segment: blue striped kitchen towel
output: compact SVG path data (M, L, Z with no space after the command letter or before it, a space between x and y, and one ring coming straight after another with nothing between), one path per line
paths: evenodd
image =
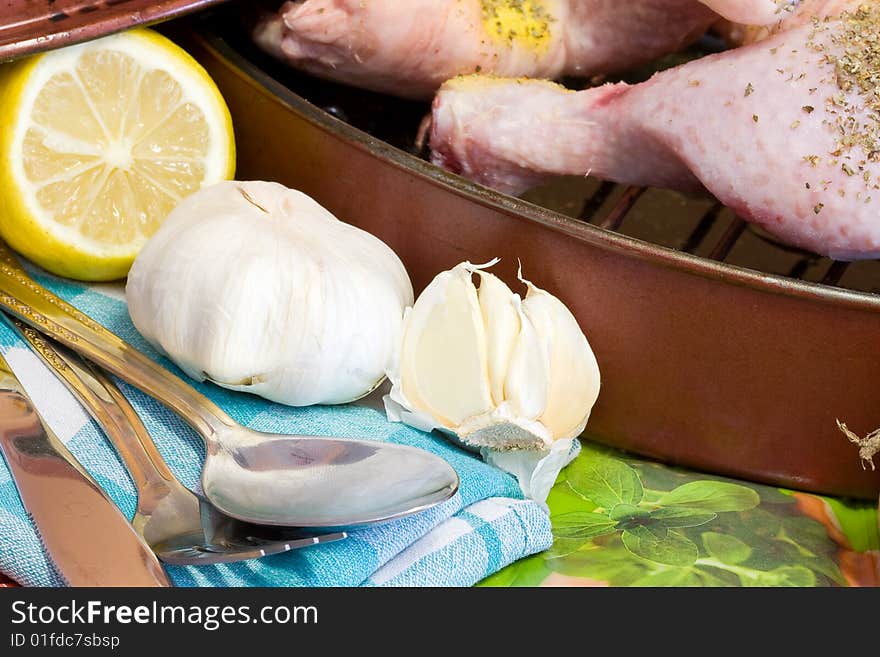
M177 586L469 586L519 558L547 549L552 541L549 520L538 504L523 498L514 478L434 435L387 421L383 412L367 403L328 407L291 408L208 384L193 384L239 422L261 431L335 436L388 441L423 448L444 458L459 472L460 490L451 500L426 512L392 522L352 531L347 540L235 564L194 567L168 566L169 575ZM0 349L27 390L43 418L130 519L134 513L137 495L122 463L101 432L66 389L9 328L0 323ZM28 520L6 463L0 458L0 570L25 586L56 586L61 584L48 564L34 529ZM204 453L202 442L186 424L156 401L122 382L118 382L150 431L170 467L185 485L197 489ZM130 321L121 285L82 286L31 269L35 279L179 375L184 375L159 355L142 339Z

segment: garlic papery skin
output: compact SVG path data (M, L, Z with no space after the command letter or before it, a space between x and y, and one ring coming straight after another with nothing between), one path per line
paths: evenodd
M190 376L294 406L344 403L365 396L381 382L400 343L404 310L413 303L412 285L404 266L391 248L369 233L340 221L309 196L276 183L227 181L201 189L182 200L140 252L129 273L125 292L132 321L142 335Z
M390 419L403 421L422 429L440 429L470 447L497 450L548 450L555 442L576 438L584 429L600 390L600 373L596 357L573 315L559 299L520 277L528 291L524 299L486 269L498 261L483 265L461 264L437 276L425 289L405 317L401 351L388 376L393 385L385 403ZM479 289L473 282L479 277Z

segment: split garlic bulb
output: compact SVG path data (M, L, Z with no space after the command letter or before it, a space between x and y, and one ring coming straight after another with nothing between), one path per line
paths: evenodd
M126 293L132 321L145 338L196 380L210 380L226 388L250 392L280 403L297 406L342 403L364 396L384 380L385 372L400 340L404 309L413 303L412 285L403 264L389 247L371 234L342 222L307 195L275 183L228 181L204 188L183 199L137 256L128 278Z
M495 262L479 267L466 262L438 275L422 293L405 319L402 349L388 376L394 384L385 407L396 408L389 415L424 429L437 428L456 435L465 445L501 450L514 449L547 450L554 442L576 437L583 431L600 389L600 374L594 353L573 315L559 299L520 277L529 290L524 300L497 277L484 270ZM479 290L473 283L474 274L480 279Z

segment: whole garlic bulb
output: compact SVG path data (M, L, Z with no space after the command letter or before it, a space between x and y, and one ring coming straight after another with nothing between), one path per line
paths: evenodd
M296 406L343 403L365 396L385 378L385 371L400 341L404 309L413 303L411 280L398 257L387 245L369 233L342 222L307 195L275 183L226 181L202 189L182 200L136 258L127 280L126 293L132 321L145 338L196 380L207 379L229 389L247 391L278 402Z
M582 433L600 391L600 373L594 353L573 315L559 299L520 277L529 290L524 300L497 277L484 270L497 261L479 267L465 262L437 276L422 293L405 319L402 349L388 376L394 384L386 402L390 416L425 429L437 428L453 434L467 445L497 450L514 449L546 450L556 441L573 438ZM481 281L478 290L473 282L475 273Z

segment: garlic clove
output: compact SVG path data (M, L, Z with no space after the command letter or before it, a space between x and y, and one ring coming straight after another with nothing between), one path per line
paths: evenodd
M513 352L520 332L520 313L517 302L518 298L503 281L494 275L484 271L478 271L480 282L478 296L487 338L487 351L490 389L494 405L500 405L505 399L504 386Z
M519 307L520 330L515 347L512 353L504 388L504 394L514 416L528 420L536 420L541 416L547 406L550 383L550 365L545 341L541 339L532 322Z
M518 276L529 289L524 300L497 277L484 271L498 260L475 266L466 262L438 275L405 314L402 344L388 374L393 386L384 399L387 415L391 421L401 421L427 431L437 429L461 446L479 451L483 458L516 476L525 495L543 503L562 468L572 460L580 448L576 438L584 429L599 392L600 380L598 364L590 346L573 315L559 299ZM474 274L480 277L479 290L473 285Z
M576 437L582 432L586 425L591 410L598 398L600 387L600 373L595 356L586 338L573 315L559 299L521 278L528 287L528 293L522 305L524 314L531 322L537 331L546 341L549 369L549 383L547 393L547 405L538 419L546 426L557 440Z
M439 274L422 293L408 316L403 339L403 349L400 361L400 381L403 395L410 402L433 415L443 427L450 428L458 427L468 419L491 411L493 407L488 377L486 332L476 290L471 279L474 268L468 263L462 263L451 270Z

